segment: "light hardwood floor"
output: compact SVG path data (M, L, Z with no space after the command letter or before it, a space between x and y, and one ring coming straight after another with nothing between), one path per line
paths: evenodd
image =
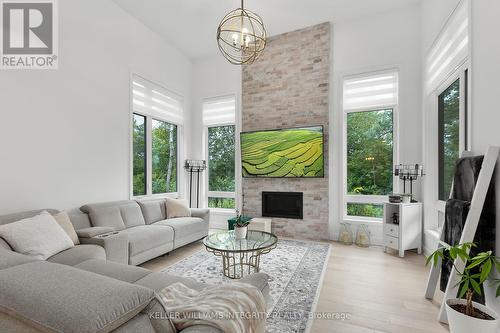
M349 320L342 321L336 320L314 320L311 332L316 333L324 332L347 333L383 332L398 333L419 333L448 332L447 326L438 323L437 318L439 307L439 300L431 302L423 298L427 280L428 268L424 267L424 257L408 251L404 259L398 257L396 253L384 254L381 247L362 248L342 245L331 241L331 252L316 309L317 313L327 313L336 312L349 314ZM158 271L182 259L203 248L202 242L197 242L174 251L167 256L157 258L142 265L143 267Z

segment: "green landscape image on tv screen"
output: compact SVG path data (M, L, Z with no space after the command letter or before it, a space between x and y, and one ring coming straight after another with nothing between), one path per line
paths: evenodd
M241 133L242 172L244 177L324 177L323 139L323 126L310 127Z

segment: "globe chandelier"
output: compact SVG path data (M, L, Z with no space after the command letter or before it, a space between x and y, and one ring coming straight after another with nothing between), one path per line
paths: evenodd
M220 50L224 57L231 63L237 65L245 65L252 64L262 53L266 45L267 34L262 20L260 16L251 11L244 9L244 5L243 0L241 0L241 7L229 12L222 20L217 30L217 42Z

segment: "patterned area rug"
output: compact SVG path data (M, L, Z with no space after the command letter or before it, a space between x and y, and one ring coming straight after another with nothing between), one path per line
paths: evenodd
M315 307L329 255L330 245L322 243L290 240L279 240L277 248L261 258L261 272L267 273L270 277L270 292L272 299L267 321L267 333L274 333L309 332L311 322L310 317ZM210 284L219 284L223 282L230 282L231 280L223 276L221 259L206 251L202 250L163 270L168 273L192 278L198 281Z

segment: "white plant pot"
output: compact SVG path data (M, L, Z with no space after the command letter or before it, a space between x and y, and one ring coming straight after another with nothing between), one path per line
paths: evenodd
M496 296L496 292L498 285L494 281L490 280L486 280L484 284L483 285L485 297L486 305L488 307L498 314L500 315L500 300ZM496 276L496 278L500 278L500 276Z
M247 235L247 233L248 227L246 226L244 227L235 227L234 232L235 230L235 235L236 239L245 239Z
M496 333L499 325L499 317L497 313L485 306L479 303L473 302L475 308L495 318L495 320L484 320L468 316L451 308L450 305L459 304L466 304L466 299L450 299L446 301L446 309L450 330L451 333L469 333L473 332L490 333Z

